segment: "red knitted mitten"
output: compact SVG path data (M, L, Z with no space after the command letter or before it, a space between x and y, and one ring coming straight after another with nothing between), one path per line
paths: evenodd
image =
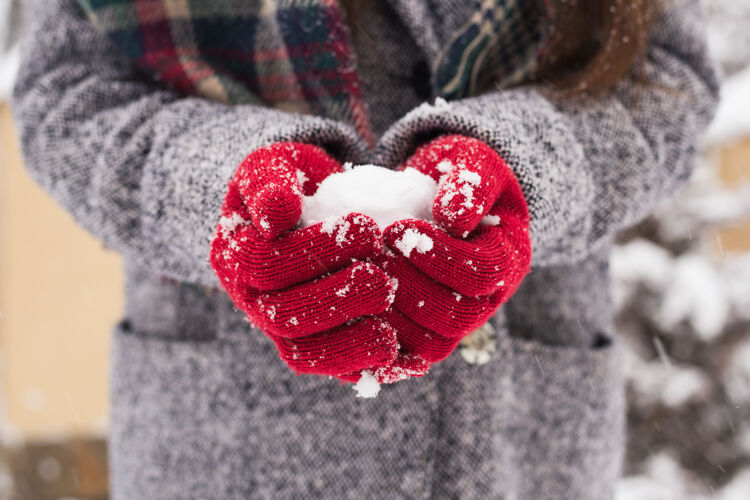
M387 384L396 382L411 377L421 377L427 373L431 365L421 356L401 351L394 361L386 365L376 366L370 367L368 370L379 384ZM358 382L362 376L362 370L358 370L337 376L341 381L354 383ZM398 335L400 338L400 331Z
M419 148L402 167L412 167L434 178L439 184L433 208L435 223L419 220L400 220L384 230L385 250L381 267L398 283L394 305L383 316L397 331L402 353L417 355L430 363L444 359L452 352L460 340L480 326L513 294L529 270L531 258L528 209L520 187L512 171L498 154L487 145L475 139L457 135L441 137Z
M341 165L316 146L293 143L279 143L253 151L241 164L230 182L211 249L211 264L224 288L238 307L275 342L281 358L298 373L311 373L336 376L360 369L392 365L397 353L396 332L384 319L373 316L386 310L394 299L394 288L391 280L383 271L367 260L380 254L382 247L377 226L371 218L353 213L333 225L322 223L305 228L293 229L300 217L302 193L312 195L321 180L333 172L343 171Z

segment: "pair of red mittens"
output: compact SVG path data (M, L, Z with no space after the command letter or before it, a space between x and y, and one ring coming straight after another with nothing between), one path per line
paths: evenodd
M526 201L511 170L496 152L480 141L455 134L439 138L419 148L400 168L413 167L440 183L433 208L434 223L420 220L399 221L380 232L373 220L363 214L351 214L330 228L326 223L298 229L303 195L312 195L323 178L344 168L317 146L294 143L277 143L254 151L241 163L230 183L211 250L211 263L223 286L237 306L274 341L283 360L298 373L312 373L335 376L345 381L357 381L364 369L370 370L381 384L424 374L431 364L448 357L460 340L492 316L499 305L510 297L528 271L531 256Z

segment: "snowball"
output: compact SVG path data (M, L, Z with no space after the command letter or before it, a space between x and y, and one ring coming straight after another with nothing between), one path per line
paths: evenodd
M372 373L366 369L361 372L361 377L357 383L352 387L357 393L357 397L364 398L375 398L378 394L380 390L380 385Z
M398 220L411 218L415 219L432 220L431 208L437 189L437 183L431 178L412 168L396 171L373 165L362 165L353 167L341 173L333 174L323 180L313 196L304 197L302 217L302 226L307 227L320 222L328 223L325 229L333 226L331 222L352 213L360 213L371 217L381 230Z

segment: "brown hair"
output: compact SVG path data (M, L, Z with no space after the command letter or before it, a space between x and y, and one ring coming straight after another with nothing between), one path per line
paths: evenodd
M604 94L625 77L640 79L638 61L644 54L649 33L659 2L655 0L553 0L554 24L549 34L549 39L542 57L537 79L551 83L564 94L572 95L585 93L595 95Z

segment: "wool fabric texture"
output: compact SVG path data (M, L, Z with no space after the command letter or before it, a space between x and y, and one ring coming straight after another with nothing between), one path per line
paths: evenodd
M474 13L476 4L467 0L389 0L368 3L368 22L361 26L378 51L369 51L367 37L355 38L357 68L377 141L370 151L351 125L337 120L250 104L229 105L181 94L143 74L91 22L75 0L34 0L12 107L29 173L80 225L123 256L127 289L123 319L112 335L110 449L111 489L113 499L474 498L599 500L612 498L624 448L624 415L620 344L612 323L607 251L615 232L636 222L684 185L694 167L699 136L713 115L718 95L717 77L706 50L700 1L664 2L644 55L642 70L649 85L624 80L606 97L564 100L526 83L422 107L430 92L415 75L430 74L440 52ZM491 320L497 333L498 347L486 365L469 365L456 353L432 367L425 377L384 386L375 400L356 399L351 388L323 377L294 374L279 358L274 340L252 328L220 285L207 257L228 183L248 153L278 141L316 144L339 162L373 163L396 169L424 143L448 133L477 138L497 152L513 172L528 204L533 270Z

